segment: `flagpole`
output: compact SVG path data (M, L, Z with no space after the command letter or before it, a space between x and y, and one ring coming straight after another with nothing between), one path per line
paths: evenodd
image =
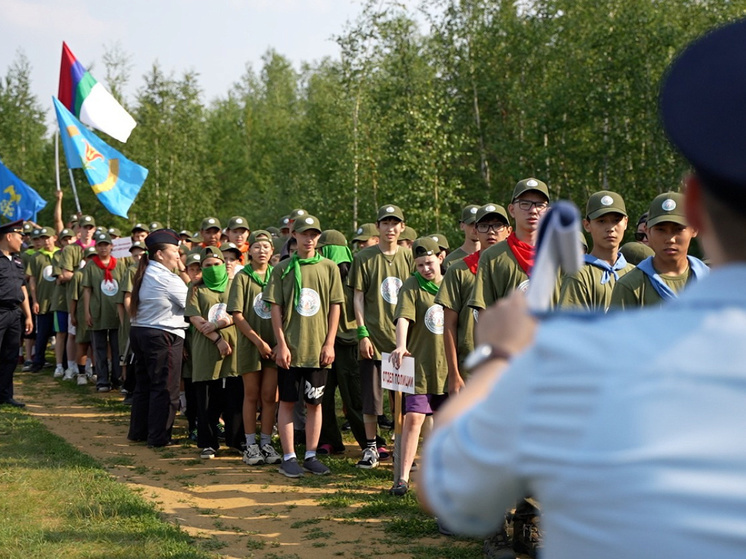
M61 185L59 167L59 130L55 132L55 156L56 186L56 190L59 191L61 190Z
M78 215L82 215L82 212L77 192L76 186L73 175L72 169L68 168L69 175L75 200L78 213Z

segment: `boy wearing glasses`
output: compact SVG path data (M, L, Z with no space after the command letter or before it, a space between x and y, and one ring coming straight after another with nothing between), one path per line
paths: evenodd
M474 311L467 305L472 293L481 251L477 251L454 263L447 270L435 300L439 304L444 308L444 341L446 360L448 371L448 393L455 395L464 385L464 380L461 374L463 361L474 348L474 328L475 324ZM498 204L490 203L479 208L475 216L474 228L477 233L478 244L486 249L506 239L512 231L506 210Z
M515 228L504 242L498 243L482 252L477 270L473 294L467 305L480 311L487 308L516 289L527 290L530 273L534 263L535 244L537 239L539 220L549 206L549 193L545 183L535 178L527 178L518 182L514 189L511 203L507 208L515 223ZM558 299L558 288L554 299Z
M629 264L619 250L628 222L624 200L619 194L609 191L600 191L592 194L587 203L586 216L583 222L584 229L591 235L593 247L590 253L585 255L585 265L575 273L564 276L561 286L559 306L592 311L607 311L611 302L611 295L617 280L635 268Z

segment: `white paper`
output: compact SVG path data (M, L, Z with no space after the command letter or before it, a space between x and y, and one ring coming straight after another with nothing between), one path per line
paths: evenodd
M131 237L120 237L112 241L112 251L111 255L117 258L122 258L127 257L131 255L130 250L132 243Z

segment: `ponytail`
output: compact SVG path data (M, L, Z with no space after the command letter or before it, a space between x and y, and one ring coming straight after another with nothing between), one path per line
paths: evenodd
M130 315L132 319L136 316L139 304L139 295L141 284L147 268L150 263L150 260L154 258L155 253L166 248L167 244L165 243L158 243L149 248L142 255L133 279L133 284L130 302Z

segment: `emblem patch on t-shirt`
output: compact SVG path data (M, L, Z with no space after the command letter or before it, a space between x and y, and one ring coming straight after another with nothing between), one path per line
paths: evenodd
M444 330L444 315L443 306L436 304L430 307L429 307L425 314L424 322L428 330L434 334L438 335L442 335Z
M112 297L118 293L118 284L117 280L111 279L113 280L107 280L103 279L101 283L101 292L108 297Z
M521 292L526 293L528 289L530 281L531 280L527 279L520 283L515 289Z
M253 300L253 309L256 315L262 319L266 320L271 318L271 306L263 300L263 294L259 293Z
M209 309L208 314L208 321L215 322L221 319L225 319L229 318L227 311L227 305L224 303L216 303Z
M53 269L51 265L46 265L42 271L42 276L44 280L51 282L55 281L57 279L52 275L53 273Z
M391 276L384 279L380 287L380 291L381 295L386 302L393 305L396 305L398 301L398 293L403 283L400 278Z
M320 310L321 302L319 294L314 290L310 288L302 288L299 301L295 311L302 316L309 317L314 316Z

